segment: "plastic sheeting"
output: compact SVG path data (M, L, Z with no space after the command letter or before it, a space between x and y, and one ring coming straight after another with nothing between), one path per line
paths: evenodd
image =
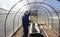
M22 1L19 1L16 4L12 6L10 10L5 10L3 9L4 11L0 11L0 12L5 12L5 13L2 13L2 14L0 13L0 25L1 27L0 27L0 37L10 37L18 29L18 27L20 27L22 25L22 20L21 20L21 17L23 15L24 11L26 9L30 11L31 10L32 12L29 13L33 14L33 15L30 16L34 16L34 18L33 19L35 19L37 23L39 23L39 24L45 24L45 25L48 25L52 27L53 30L55 30L59 34L59 27L60 25L59 22L60 22L60 18L59 17L60 16L60 13L58 12L59 8L56 5L57 4L58 6L60 6L59 4L57 4L57 2L54 2L54 1L51 2L47 0L43 0L41 1L41 0L22 0ZM36 12L36 11L34 12L34 10L39 10ZM53 4L52 2L54 2ZM55 5L54 3L56 3ZM37 16L35 17L35 15ZM58 8L56 9L56 8ZM34 13L36 13L34 14ZM34 13L33 12L34 12ZM36 14L37 14L37 15ZM32 17L31 18L32 18Z

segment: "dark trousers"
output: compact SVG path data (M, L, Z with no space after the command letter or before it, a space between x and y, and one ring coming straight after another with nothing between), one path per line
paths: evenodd
M24 31L23 37L28 37L28 27L26 26L27 27L23 27L23 31Z

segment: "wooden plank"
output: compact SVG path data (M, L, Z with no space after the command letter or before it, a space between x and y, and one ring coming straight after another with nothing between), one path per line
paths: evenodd
M15 34L11 37L22 37L23 33L23 28L22 27L18 29L16 33L13 33Z
M55 33L57 32L55 32L50 28L46 25L42 25L44 30L45 30L49 37L57 37L59 36Z

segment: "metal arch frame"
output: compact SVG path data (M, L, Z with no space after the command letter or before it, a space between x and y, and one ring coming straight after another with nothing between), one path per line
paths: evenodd
M45 14L46 14L46 15L48 19L48 26L49 24L49 16L46 11L41 7L41 9L43 9ZM46 17L45 19L45 25L46 23Z
M16 13L13 19L13 33L14 31L14 24L17 13L21 10L19 9Z
M21 2L22 1L18 1L18 2L14 4L8 12L6 17L5 20L4 27L4 31L5 37L6 37L6 23L8 16L10 12L17 4Z
M46 7L42 6L44 8L48 11L51 17L52 21L52 30L53 28L53 15L52 14Z
M19 9L16 13L13 19L13 32L14 30L14 23L16 16L20 10L21 9L24 7L20 8ZM28 5L29 5L29 4L28 3Z
M20 10L20 9L16 12L16 16L15 14L13 21L13 25L14 25L14 22L17 14ZM44 10L47 17L48 18L48 15L46 11ZM13 31L14 31L14 27L13 26ZM50 19L48 19L48 20L49 20ZM46 21L46 20L45 19L45 21Z
M17 14L20 10L21 9L23 8L20 8L16 13L13 19L13 33L14 31L14 24L15 18ZM28 5L29 5L29 4L28 3ZM27 6L27 5L26 4L26 6ZM45 10L45 12L46 12L46 11ZM48 14L47 13L47 15L48 15Z
M20 14L18 17L18 23L19 21ZM45 11L45 15L47 12L44 10ZM15 17L14 20L16 17L15 15ZM46 15L47 16L49 14ZM19 10L20 10L20 9L19 8ZM19 12L19 11L18 10L18 12Z
M18 4L20 1L14 5L9 11L7 14L6 18L5 18L5 23L4 23L4 32L5 32L5 37L6 37L6 21L7 21L8 16L11 10ZM36 2L36 4L44 4L48 6L53 9L58 17L58 20L59 20L59 16L57 12L54 8L48 4L43 2ZM23 8L24 6L32 3L32 4L35 3L35 2L32 2L24 5ZM60 23L59 24L60 25ZM60 22L60 21L59 21Z
M46 7L42 6L42 7L48 11L51 17L52 21L52 27L53 27L53 15L52 14ZM53 29L53 28L52 28L52 29Z
M48 9L43 6L40 7L44 8L50 13L52 21L53 21L52 15ZM19 12L20 8L19 10L16 12ZM14 20L16 16L17 15L15 15ZM46 10L45 12L47 13ZM52 25L53 25L53 24L52 23Z
M50 11L46 8L44 9L48 10L51 16L52 21L52 30L53 28L53 19L52 15L53 16ZM58 20L59 20L59 19L58 18Z
M27 0L28 4L30 2ZM30 5L29 6L30 8Z
M44 9L48 10L52 18L52 15L50 11L46 8ZM52 20L52 28L53 26L53 18Z
M35 4L34 5L36 4L36 0L35 0ZM42 1L42 4L45 0ZM35 6L34 6L35 7Z
M14 24L14 23L17 13L20 11L21 7L16 13L13 19L13 26ZM27 6L27 5L26 4L26 6Z
M45 25L46 23L46 15L48 19L48 14L47 13L43 8L44 12L42 12L46 14L44 14L45 16ZM40 11L39 13L41 13ZM42 9L42 8L41 7L41 9ZM43 15L42 14L42 16L43 16ZM38 21L38 20L37 19L37 21Z
M40 6L46 9L46 11L47 9L49 13L50 13L52 21L52 30L53 28L53 18L51 13L46 7L42 6ZM14 17L13 22L13 26L14 24L15 18L20 9L19 9ZM48 16L48 15L47 14L47 16ZM48 19L49 21L49 18ZM49 25L49 22L48 23Z
M42 12L46 14L43 15L45 15L45 19L47 15L47 19L48 17L48 16L47 12L43 9L45 12ZM41 12L40 12L42 16L43 16ZM46 19L44 20L46 21ZM37 21L38 23L38 20Z

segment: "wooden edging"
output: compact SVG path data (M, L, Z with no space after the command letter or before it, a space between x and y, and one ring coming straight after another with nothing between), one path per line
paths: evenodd
M18 29L10 36L13 37L22 26L22 24L19 28L18 26Z
M43 30L47 37L49 37L46 31L43 29ZM42 25L42 27L43 27L43 26Z

